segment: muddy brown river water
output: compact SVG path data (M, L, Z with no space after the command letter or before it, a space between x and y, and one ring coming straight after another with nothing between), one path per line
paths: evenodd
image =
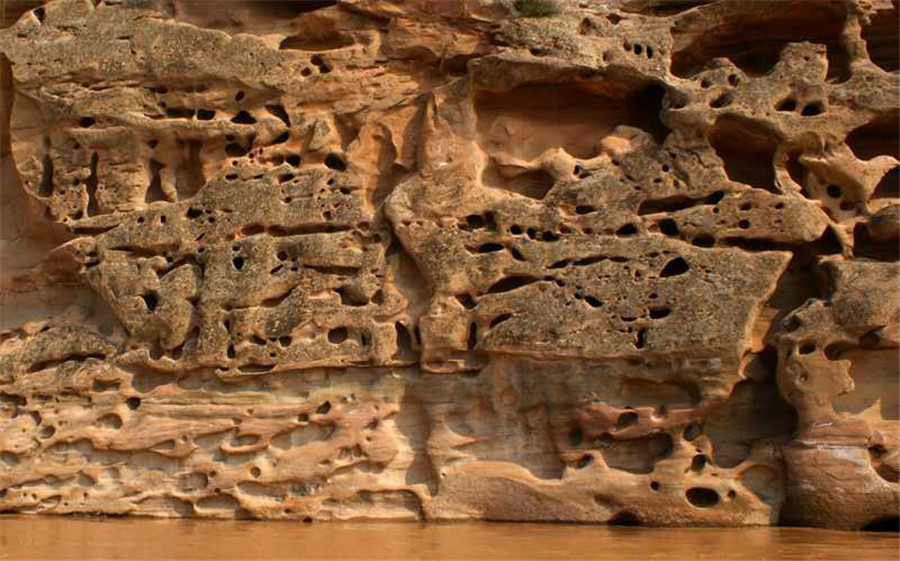
M575 559L900 559L900 537L895 533L851 533L798 528L775 528L715 529L711 528L661 529L572 525L486 523L444 524L360 523L300 523L237 521L187 521L0 516L0 559L195 559L199 560L242 559Z

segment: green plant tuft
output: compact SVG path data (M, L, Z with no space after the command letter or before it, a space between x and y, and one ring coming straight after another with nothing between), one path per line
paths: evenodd
M514 6L519 17L542 17L554 15L559 12L559 8L557 4L556 0L516 0Z

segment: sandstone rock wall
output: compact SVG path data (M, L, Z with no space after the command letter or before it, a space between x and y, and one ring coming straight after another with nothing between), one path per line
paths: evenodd
M805 524L856 530L898 516L900 490L898 234L900 230L897 1L596 0L553 4L544 0L346 1L53 0L2 4L2 224L0 228L0 511L303 519L487 519L688 525Z

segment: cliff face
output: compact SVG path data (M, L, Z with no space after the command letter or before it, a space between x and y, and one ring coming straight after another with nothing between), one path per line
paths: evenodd
M0 42L3 75L0 390L0 510L17 512L310 519L469 519L725 525L795 523L854 529L897 515L900 463L898 236L900 229L897 1L601 0L553 4L541 0L347 1L56 0L6 3Z

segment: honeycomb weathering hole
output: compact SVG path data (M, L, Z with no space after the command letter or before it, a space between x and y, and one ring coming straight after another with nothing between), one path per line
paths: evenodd
M897 24L900 13L900 3L896 0L892 0L891 9L879 9L871 19L869 24L863 26L862 34L870 60L881 69L887 72L894 72L900 69L900 49L900 31Z
M840 43L845 19L844 6L828 0L807 0L797 4L773 0L760 0L741 6L714 5L700 8L697 18L687 19L674 29L676 48L672 58L672 73L681 77L693 76L716 58L725 57L748 74L765 75L773 69L786 45L802 41L825 44L832 53L839 53L843 48ZM714 28L699 32L693 26L702 22L706 16L718 23ZM749 17L745 10L752 11L755 17Z
M480 145L490 154L500 153L525 160L535 159L547 150L561 148L574 157L584 159L595 157L600 153L600 141L620 125L632 126L647 131L660 143L668 131L659 118L665 91L659 86L644 86L612 85L601 82L594 88L592 83L581 86L566 83L549 86L523 86L504 92L478 91L475 101Z
M900 517L893 516L895 517L888 517L877 519L873 521L861 528L862 531L877 532L888 532L895 533L900 532Z
M870 122L851 131L846 138L846 142L858 159L869 160L878 156L885 155L900 159L900 133L897 126L900 115L897 111L891 111L875 117Z
M771 129L751 120L729 116L723 116L718 119L710 132L709 139L710 143L724 163L724 168L728 179L770 191L775 191L775 174L773 161L778 141L777 135Z
M694 487L687 490L686 493L687 500L694 506L700 508L711 508L718 504L720 500L718 492L712 489L700 487Z

